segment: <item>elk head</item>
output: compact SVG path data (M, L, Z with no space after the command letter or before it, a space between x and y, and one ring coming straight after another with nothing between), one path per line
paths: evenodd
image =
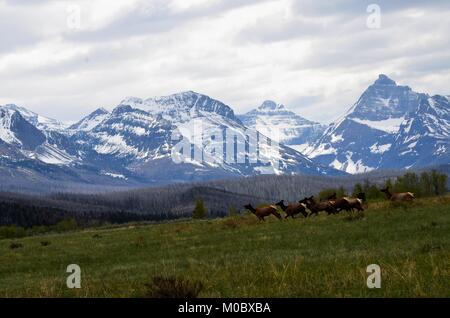
M255 210L251 204L248 204L243 207L245 208L253 213L255 213Z

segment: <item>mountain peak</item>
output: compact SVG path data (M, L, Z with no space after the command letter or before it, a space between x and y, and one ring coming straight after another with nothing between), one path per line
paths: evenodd
M153 114L164 114L173 121L184 121L192 116L196 116L199 111L214 113L233 120L237 120L231 107L218 100L212 98L206 95L196 92L190 90L170 95L150 98L144 100L143 105L136 105L136 108L141 108Z
M99 107L101 108L97 108L93 113L92 111L91 115L98 115L109 114L109 111L103 107Z
M271 100L265 100L258 108L258 110L265 111L272 111L281 110L285 110L285 106L282 104L278 104L275 102Z
M33 125L39 129L56 130L62 130L68 127L67 125L57 120L40 115L24 107L13 104L7 104L1 107L7 109L11 111L15 111L19 113L23 118Z
M374 84L377 85L396 85L396 82L388 77L388 76L384 74L380 74Z
M178 95L203 95L203 94L196 92L192 90L187 90L189 91L184 91L179 93Z
M102 121L110 114L109 111L102 107L100 107L76 123L70 126L69 129L76 130L84 131L88 131L92 129Z
M144 101L140 98L132 96L127 96L121 101L120 105L131 105L129 106L136 104L142 104L143 102Z
M150 100L160 99L161 100L179 100L192 101L202 99L209 99L213 100L210 96L200 93L196 92L192 90L187 90L189 91L184 91L172 94L165 96L154 97L149 99Z

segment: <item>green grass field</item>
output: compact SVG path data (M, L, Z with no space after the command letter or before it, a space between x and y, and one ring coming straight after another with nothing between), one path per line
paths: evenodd
M279 221L271 217L263 224L250 215L213 220L195 221L187 220L165 223L107 228L0 241L0 297L143 297L146 293L146 285L156 276L174 276L200 282L204 285L199 297L450 297L450 196L426 200L418 200L406 209L392 206L387 202L373 203L362 218L351 218L346 212L336 216L322 215L305 219L301 218ZM382 270L382 289L368 289L366 285L366 266L374 263L380 265ZM80 265L82 272L82 289L68 289L66 285L66 267L72 263ZM15 249L9 248L12 242L21 243L23 247ZM40 241L50 241L50 245L42 246Z

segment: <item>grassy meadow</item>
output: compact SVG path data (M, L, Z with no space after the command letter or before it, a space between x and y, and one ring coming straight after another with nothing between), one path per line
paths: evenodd
M144 297L148 291L146 285L156 276L173 277L202 282L203 288L198 297L450 297L450 196L428 199L420 199L408 206L394 206L388 202L371 203L363 215L343 213L332 217L322 214L317 217L292 219L279 221L272 216L260 223L253 214L210 220L183 220L158 224L136 224L118 227L102 228L66 233L0 240L0 297ZM380 265L382 270L382 289L368 289L366 285L366 266L374 263ZM67 289L66 284L66 267L70 264L79 264L82 272L82 289ZM10 248L13 243L23 245L17 248Z

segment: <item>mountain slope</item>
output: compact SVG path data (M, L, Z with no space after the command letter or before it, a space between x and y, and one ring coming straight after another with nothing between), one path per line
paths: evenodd
M409 113L406 119L402 124L393 144L390 150L383 158L380 165L381 168L418 167L446 164L450 162L450 103L448 98L438 95L431 97L422 98L416 111Z

